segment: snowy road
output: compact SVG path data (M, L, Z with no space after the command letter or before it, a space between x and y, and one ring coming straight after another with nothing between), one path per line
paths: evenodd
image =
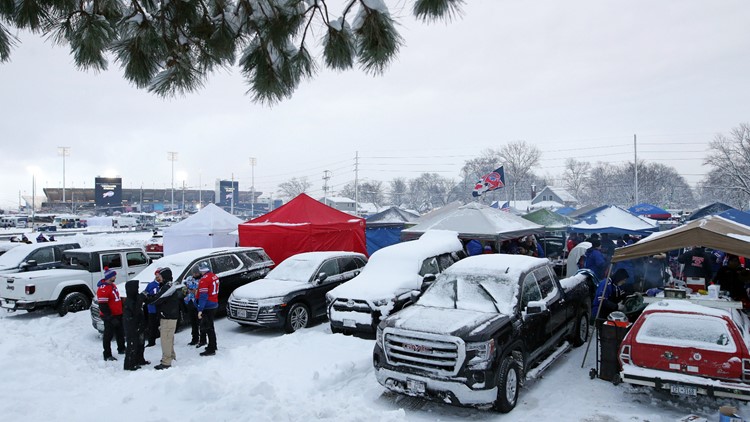
M104 362L101 357L100 337L92 327L88 312L72 314L62 318L51 312L15 313L0 312L0 404L2 420L63 421L200 421L209 419L215 421L249 420L258 421L405 421L497 420L514 421L548 420L575 421L672 421L689 413L699 414L711 420L718 420L718 402L703 398L695 404L597 380L590 380L587 372L595 364L591 354L584 368L580 369L584 346L569 353L539 379L522 390L518 407L508 415L427 402L385 393L374 377L371 361L373 341L330 333L328 325L324 323L291 335L272 330L244 328L223 319L217 322L219 353L213 357L199 357L197 349L187 346L190 332L182 331L176 335L177 360L173 368L163 371L153 370L160 357L159 346L147 349L146 357L153 365L135 372L122 371L122 362ZM740 412L750 416L750 408L741 404Z

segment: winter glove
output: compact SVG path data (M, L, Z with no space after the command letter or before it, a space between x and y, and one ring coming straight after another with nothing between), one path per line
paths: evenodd
M622 312L624 312L626 309L626 307L624 303L619 303L618 306L618 310Z

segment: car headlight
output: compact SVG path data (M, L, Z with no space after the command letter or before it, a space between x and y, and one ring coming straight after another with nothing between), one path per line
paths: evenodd
M285 305L284 300L283 302L283 297L274 297L258 300L259 313L270 312L276 311L279 308Z
M373 305L377 307L379 307L387 305L389 303L389 299L379 299L381 300L377 300L373 301Z
M466 348L467 354L470 358L468 364L471 369L476 369L480 370L487 369L494 355L495 347L494 339L483 342L467 343Z
M377 327L376 334L376 344L382 349L384 349L383 344L383 330L379 327Z

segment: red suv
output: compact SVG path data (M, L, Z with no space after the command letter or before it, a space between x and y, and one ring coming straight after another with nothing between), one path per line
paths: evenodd
M154 234L146 243L145 249L149 257L156 259L163 257L163 236L160 234Z
M648 386L669 391L675 395L687 396L706 395L714 397L724 397L750 401L750 353L747 348L750 337L750 319L738 309L722 309L694 304L684 300L662 300L648 306L625 337L621 345L619 357L622 368L622 381L632 384ZM716 301L716 305L728 305L732 302Z

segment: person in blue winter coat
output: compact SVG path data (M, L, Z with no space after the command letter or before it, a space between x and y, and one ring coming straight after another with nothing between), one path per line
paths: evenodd
M147 304L147 314L148 314L146 335L147 339L147 343L145 347L150 347L155 345L155 340L160 336L159 331L159 315L155 304ZM148 284L144 291L148 299L153 298L159 291L161 285L160 280L161 277L160 272L161 268L157 268L155 272L155 279Z
M605 280L607 261L601 250L601 241L598 239L591 239L590 242L593 245L586 251L584 268L591 270L596 275L599 280Z
M475 239L470 239L466 244L466 251L469 256L480 255L483 251L482 243Z
M626 270L620 269L615 272L611 278L601 280L596 290L592 306L592 318L600 320L607 318L612 311L623 310L626 308L622 302L626 295L625 291L621 288L629 276Z

